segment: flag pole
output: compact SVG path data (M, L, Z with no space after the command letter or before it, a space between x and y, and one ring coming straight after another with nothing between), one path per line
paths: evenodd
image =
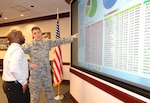
M60 93L60 84L58 84L58 96Z
M64 95L60 94L60 84L58 84L58 94L53 98L56 100L62 100L64 97Z
M60 83L56 86L58 86L57 95L53 98L56 100L62 100L64 97L64 95L60 94ZM58 8L57 9L57 21L59 19Z

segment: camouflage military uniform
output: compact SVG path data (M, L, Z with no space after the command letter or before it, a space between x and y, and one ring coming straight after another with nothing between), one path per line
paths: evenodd
M40 40L42 41L34 41L34 40L30 43L25 44L23 47L24 50L26 54L29 54L30 58L30 63L34 63L38 65L38 67L39 68L35 69L30 68L30 76L29 80L30 86L31 99L31 103L39 103L40 93L41 88L43 88L45 92L45 95L47 99L48 103L53 103L54 101L54 95L52 85L52 79L50 71L51 69L49 59L49 52L51 48L59 45L67 43L71 43L73 40L73 38L71 36L70 38L65 38L56 40L44 39Z

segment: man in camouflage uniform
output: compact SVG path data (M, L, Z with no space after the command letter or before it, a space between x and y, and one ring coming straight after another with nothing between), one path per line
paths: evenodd
M40 92L42 88L44 89L46 98L47 98L48 103L53 103L54 101L54 95L52 85L52 79L50 71L51 67L50 68L49 56L49 52L51 48L59 45L67 43L71 43L73 40L73 38L77 38L78 36L78 34L75 34L70 37L61 39L54 40L46 39L42 38L42 33L39 27L33 27L31 31L32 31L33 39L34 40L30 43L25 43L27 44L23 46L23 48L26 54L29 54L30 58L30 76L29 81L30 85L31 103L39 103L40 96Z

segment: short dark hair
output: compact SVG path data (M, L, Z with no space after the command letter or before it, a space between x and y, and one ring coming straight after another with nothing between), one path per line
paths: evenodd
M38 27L36 26L32 28L31 31L36 30L37 30L37 29L41 31L42 30Z
M16 29L12 30L12 31L8 33L7 38L10 44L15 41L14 40L14 39L16 36L21 34L22 36L22 32L19 30Z

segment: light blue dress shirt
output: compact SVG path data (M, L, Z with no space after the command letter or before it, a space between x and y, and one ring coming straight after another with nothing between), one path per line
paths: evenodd
M22 49L21 45L17 43L12 43L9 47L5 55L3 63L3 72L2 79L5 81L16 81L16 80L23 85L27 84L27 80L29 75L28 70L28 64L24 51Z

